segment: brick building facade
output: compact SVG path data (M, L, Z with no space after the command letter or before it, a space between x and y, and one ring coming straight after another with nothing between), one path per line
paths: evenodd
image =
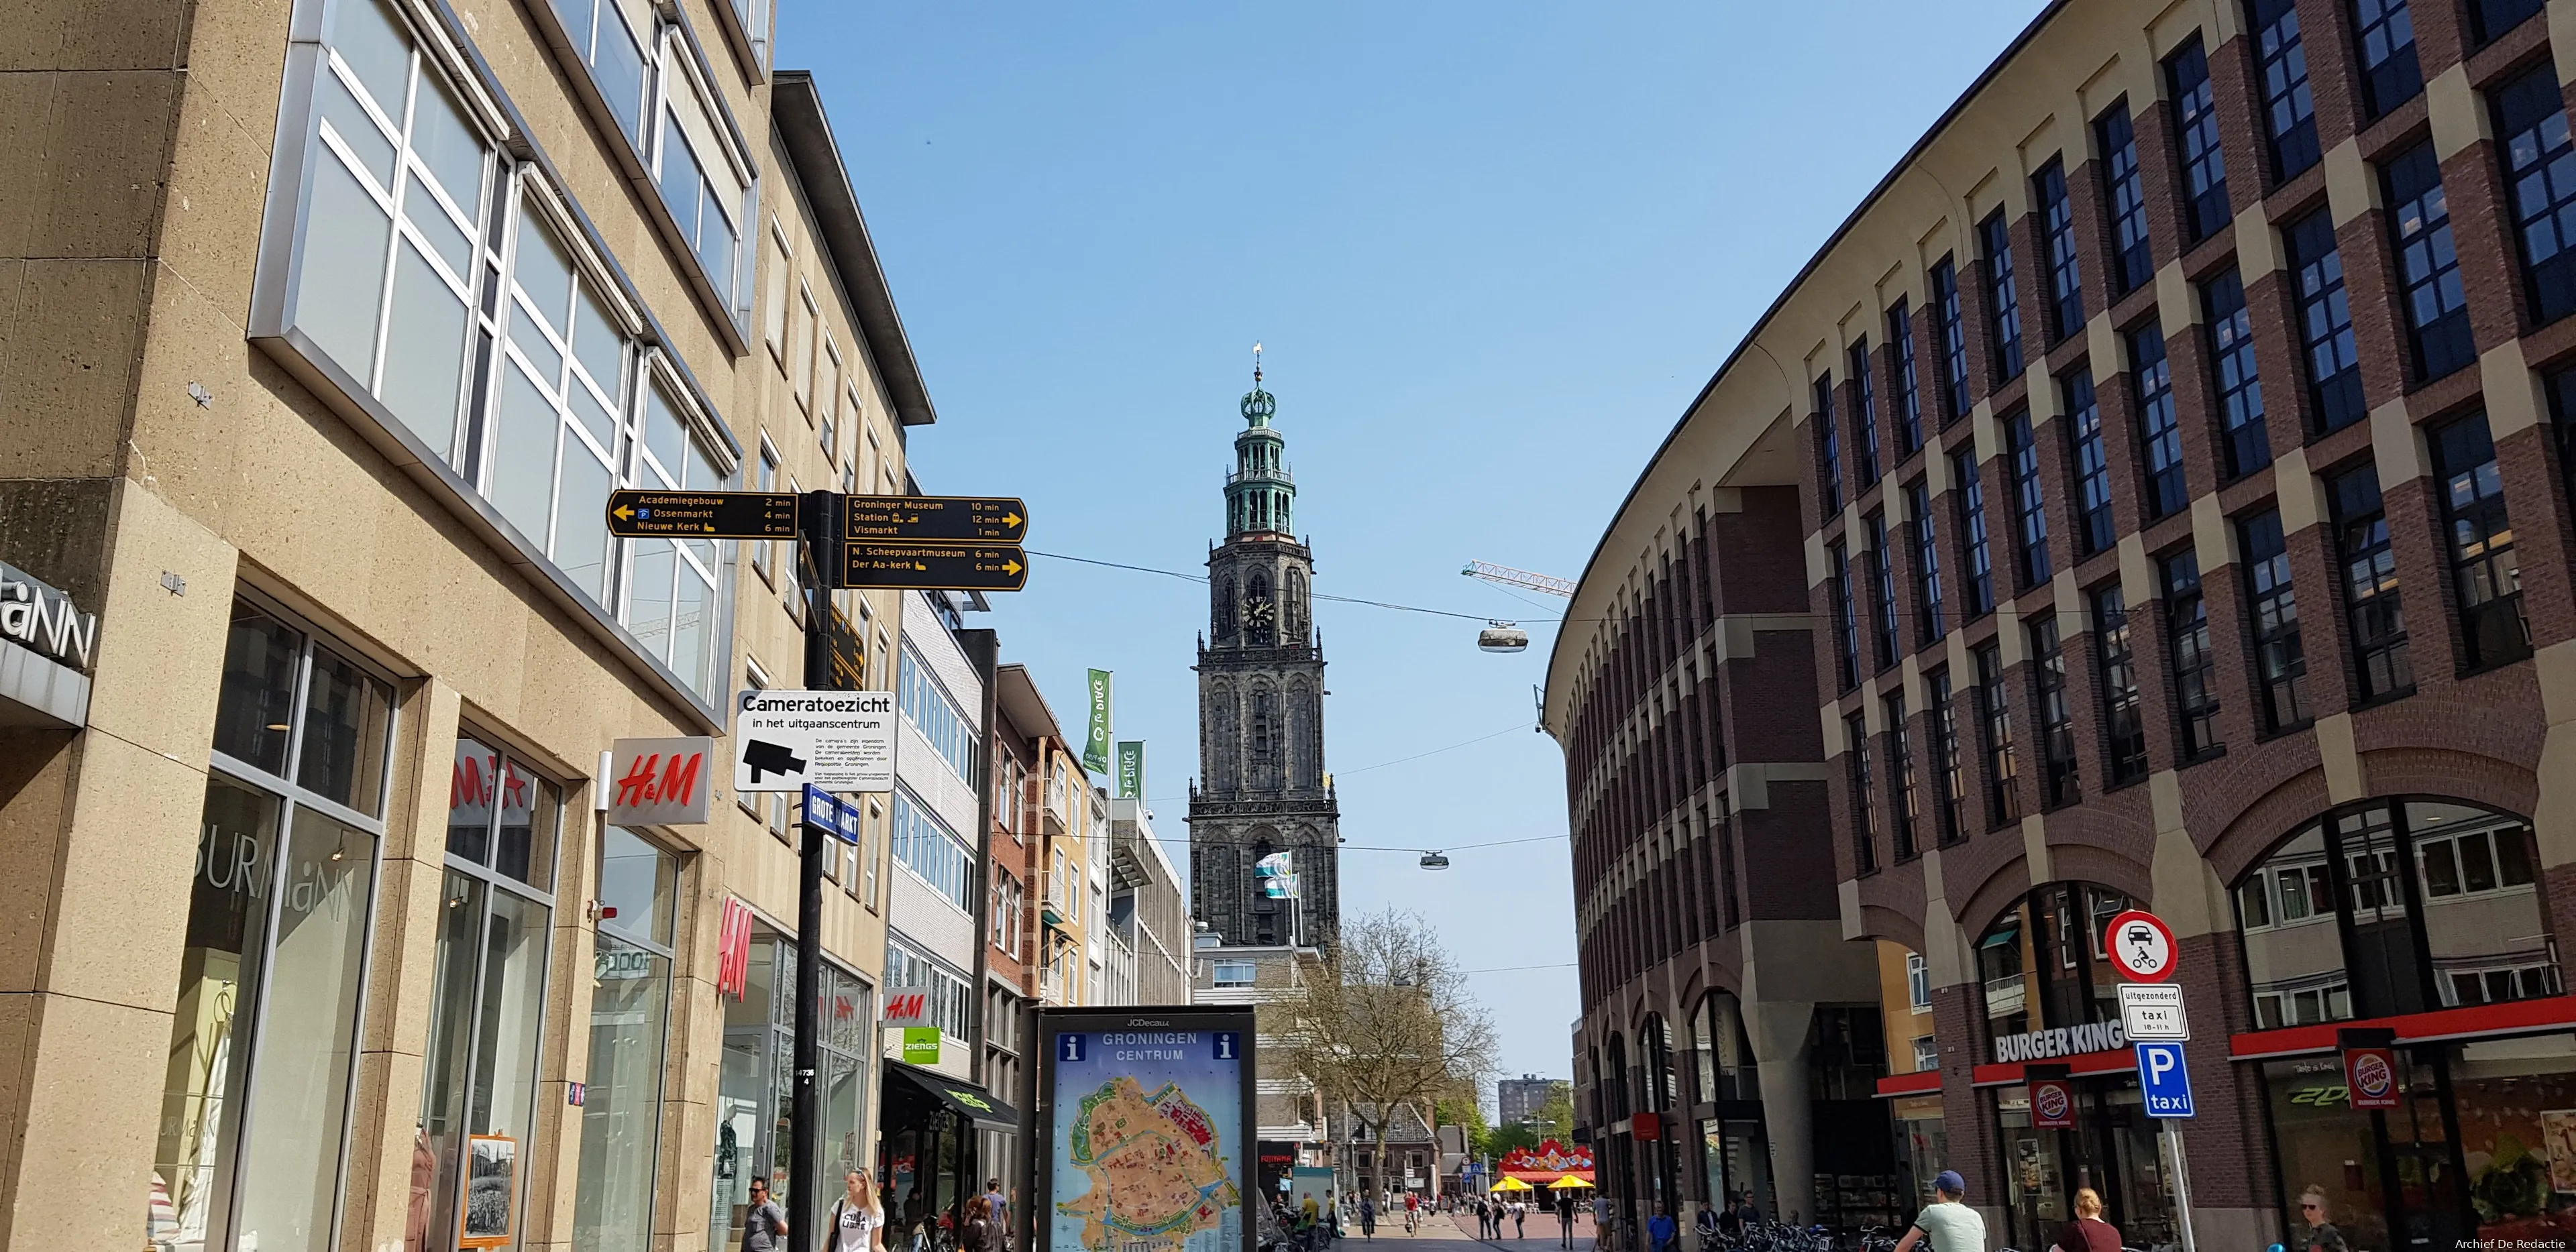
M2553 935L2576 907L2576 703L2576 624L2569 444L2576 417L2576 168L2561 77L2576 70L2576 6L2527 0L2204 0L2049 7L1861 204L1720 369L1643 474L1591 561L1551 668L1547 725L1567 746L1584 989L1577 1104L1636 1205L1768 1184L1782 1215L1910 1210L1933 1170L1958 1168L2003 1242L2046 1240L2079 1185L2100 1190L2133 1245L2176 1240L2173 1162L2156 1144L2125 1046L2050 1055L2118 1020L2102 928L2122 908L2151 908L2178 933L2200 1115L2182 1132L2198 1236L2256 1243L2295 1235L2309 1188L2356 1246L2547 1234L2546 1201L2576 1169L2542 1145L2576 1099L2576 1002L2565 995ZM1772 1096L1786 1032L1763 1026L1783 999L1804 1025L1816 1131L1784 1142L1771 1098L1769 1176L1730 1150L1731 1096ZM1781 991L1756 973L1762 912L1837 918L1835 938L1793 954L1802 975L1861 950L1865 989ZM2394 1039L2401 1110L2377 1118L2351 1109L2336 1051L2374 1036ZM1869 1064L1888 1156L1840 1170L1799 1154L1866 1119L1838 1099ZM2034 1126L2030 1064L2066 1067L2077 1126ZM1796 810L1801 841L1756 834L1748 762L1771 762L1767 815ZM1768 614L1804 685L1730 680L1771 642ZM1764 526L1798 531L1801 567L1782 571L1787 542L1745 542Z

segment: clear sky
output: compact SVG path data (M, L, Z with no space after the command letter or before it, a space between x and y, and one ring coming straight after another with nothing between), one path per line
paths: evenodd
M926 491L1026 497L1033 550L1194 572L1222 531L1221 486L1257 339L1298 485L1297 524L1316 552L1318 592L1522 620L1533 646L1518 656L1479 653L1476 622L1327 602L1316 606L1330 668L1326 754L1342 799L1346 913L1398 904L1426 914L1474 971L1477 988L1502 1028L1504 1072L1566 1077L1577 1001L1562 752L1530 727L1559 602L1526 603L1458 574L1470 557L1576 577L1617 504L1691 397L1834 226L2041 7L2040 0L1754 3L854 3L784 0L776 63L815 72L941 419L911 436L911 462ZM1118 736L1145 739L1156 829L1186 873L1186 786L1196 772L1195 636L1205 628L1205 586L1170 578L1038 559L1026 592L994 598L1005 659L1029 664L1068 730L1079 730L1085 667L1116 670ZM1434 874L1387 847L1451 849L1455 868Z

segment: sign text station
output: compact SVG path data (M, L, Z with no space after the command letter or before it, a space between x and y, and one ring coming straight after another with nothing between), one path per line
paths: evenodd
M850 496L846 497L845 535L850 540L905 543L942 542L1017 544L1025 538L1027 527L1026 503L1016 498L924 496Z

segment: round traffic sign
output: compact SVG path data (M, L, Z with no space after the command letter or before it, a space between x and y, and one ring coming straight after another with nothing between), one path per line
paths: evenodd
M2163 982L2172 975L2178 948L2173 933L2163 921L2152 914L2141 910L2128 910L2111 918L2105 939L2113 964L2130 980L2141 982Z

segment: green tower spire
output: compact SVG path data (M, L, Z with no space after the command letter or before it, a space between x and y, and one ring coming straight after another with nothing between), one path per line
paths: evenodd
M1226 483L1229 540L1251 534L1293 535L1293 506L1296 488L1284 460L1284 439L1269 423L1276 410L1276 398L1262 388L1261 345L1255 344L1254 388L1242 398L1239 407L1247 426L1235 437L1237 464Z

